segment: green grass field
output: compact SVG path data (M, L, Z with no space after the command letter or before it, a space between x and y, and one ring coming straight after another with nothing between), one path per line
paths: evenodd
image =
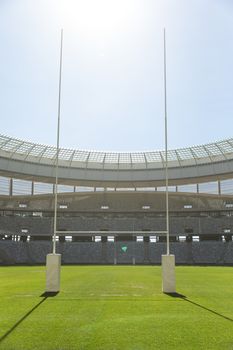
M32 267L0 267L0 349L9 350L64 350L83 349L102 350L185 349L229 349L233 349L233 267L176 267L177 292L186 297L173 297L161 293L161 268L157 266L62 266L61 292L53 297L43 297L45 281L45 268L40 266Z

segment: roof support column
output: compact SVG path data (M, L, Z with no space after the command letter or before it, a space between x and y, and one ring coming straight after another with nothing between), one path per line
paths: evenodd
M221 195L221 182L222 181L218 180L218 194Z
M31 194L33 197L34 193L34 182L32 180L31 187Z
M9 195L12 196L13 194L13 180L14 179L10 178L9 189Z

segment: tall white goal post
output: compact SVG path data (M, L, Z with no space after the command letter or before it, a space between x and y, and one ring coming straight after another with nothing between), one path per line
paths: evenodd
M168 146L167 123L167 87L166 56L166 32L164 27L163 39L164 47L164 118L165 140L165 175L166 197L166 254L162 255L162 291L165 293L176 293L175 272L175 256L170 254L169 230L169 204L168 181Z
M58 100L58 107L57 130L57 140L56 155L55 176L55 180L54 203L54 219L53 242L53 249L52 253L47 255L46 260L46 292L60 292L60 281L61 259L61 254L56 254L56 244L57 222L57 205L58 171L59 153L60 141L60 122L61 100L62 64L63 42L63 29L61 29L60 48L60 53L59 76Z

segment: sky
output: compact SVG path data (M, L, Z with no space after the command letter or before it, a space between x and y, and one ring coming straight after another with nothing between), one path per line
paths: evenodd
M163 28L166 27L167 72L168 147L172 149L212 142L232 137L233 93L233 2L228 0L71 0L0 0L0 134L45 144L56 145L59 65L60 29L64 29L61 104L60 147L110 151L139 151L164 149L164 92L163 69Z

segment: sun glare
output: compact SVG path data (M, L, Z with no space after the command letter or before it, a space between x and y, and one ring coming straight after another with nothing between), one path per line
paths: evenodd
M135 16L135 11L137 8L137 1L129 0L119 0L115 1L107 0L87 0L83 1L67 0L61 0L56 3L56 7L61 25L63 27L74 27L78 28L82 31L90 32L112 30L123 27L127 26L133 16Z

